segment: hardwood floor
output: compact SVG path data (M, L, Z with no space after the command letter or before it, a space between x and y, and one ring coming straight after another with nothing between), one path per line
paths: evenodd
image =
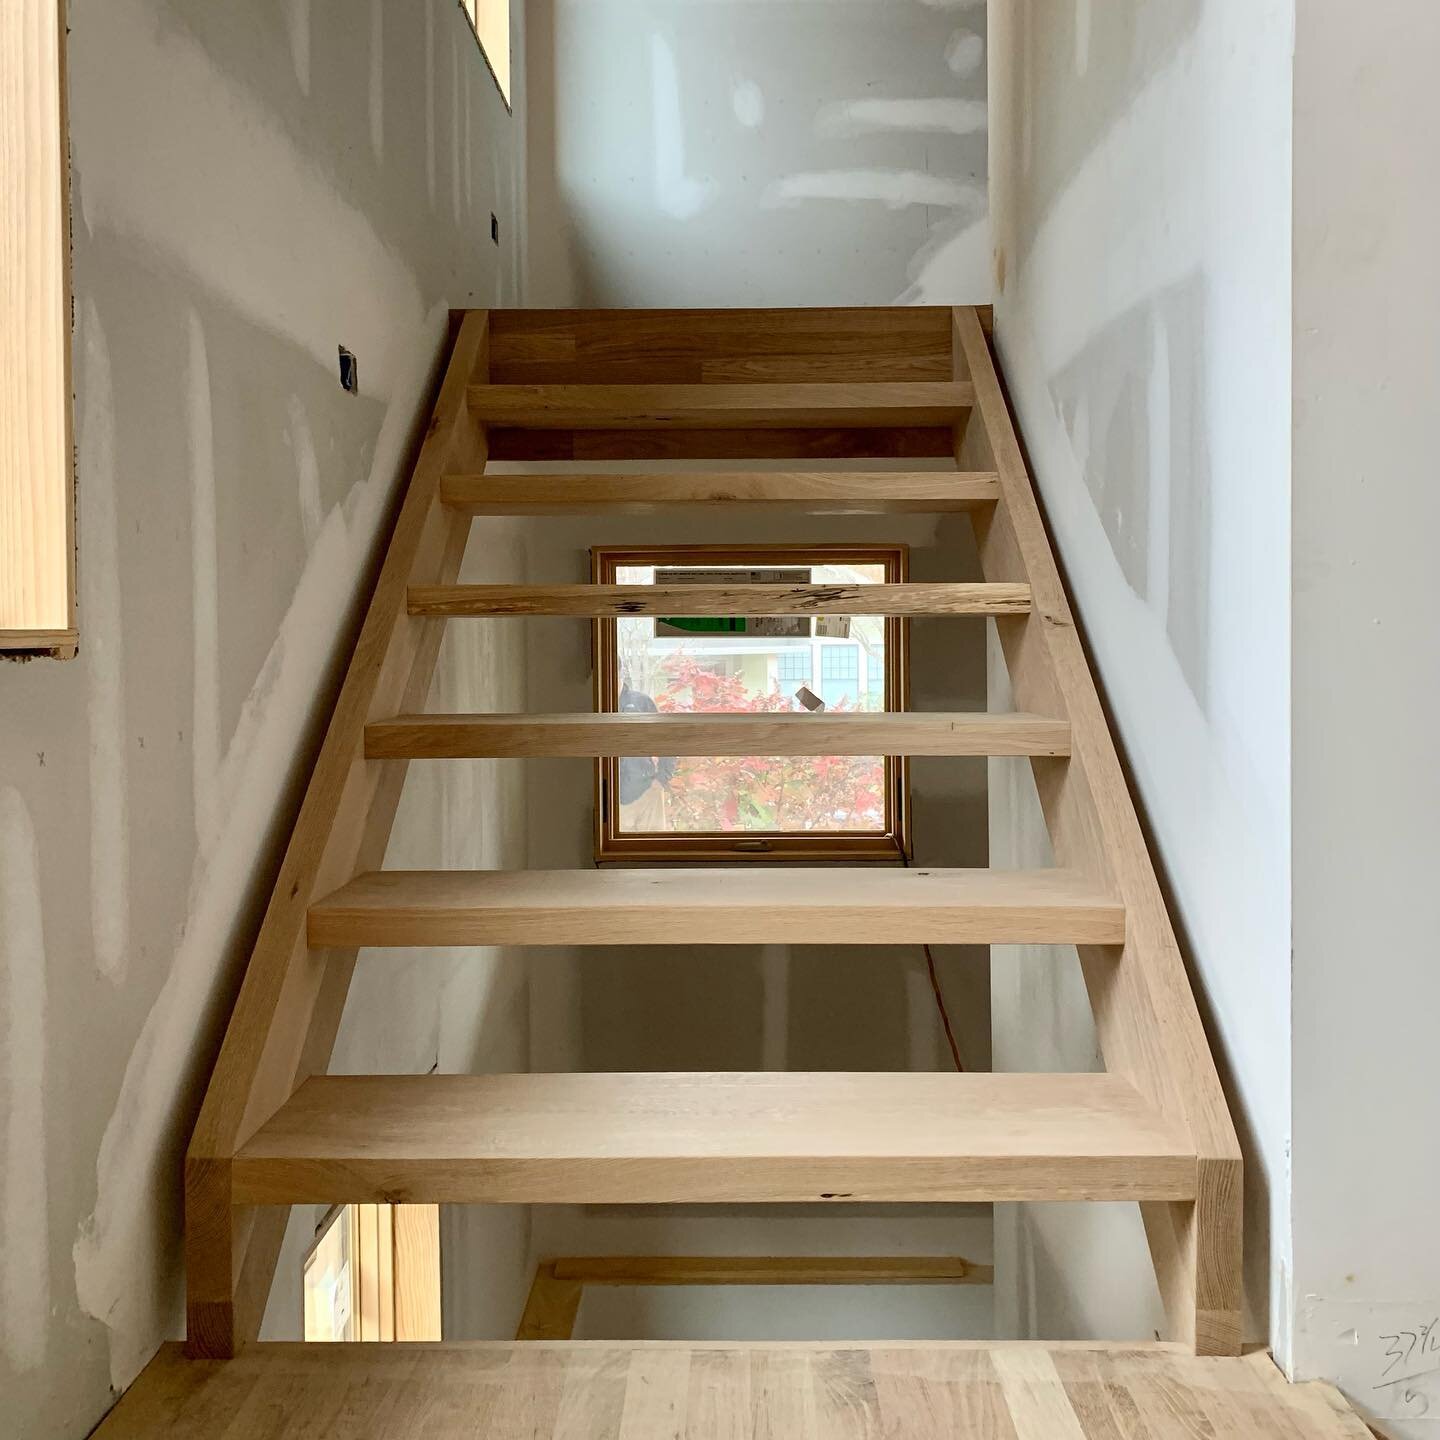
M762 1440L889 1440L1195 1440L1370 1440L1369 1432L1332 1388L1288 1385L1266 1355L1207 1360L1172 1349L947 1344L839 1348L816 1345L531 1344L478 1345L259 1345L230 1361L186 1361L179 1346L166 1346L97 1434L97 1440L474 1440Z

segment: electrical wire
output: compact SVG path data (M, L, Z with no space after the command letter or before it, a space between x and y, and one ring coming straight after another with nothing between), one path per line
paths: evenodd
M942 992L936 960L929 944L921 943L926 962L930 984L956 1071L963 1074L966 1070L960 1049ZM904 862L906 868L911 868L911 858L906 855Z

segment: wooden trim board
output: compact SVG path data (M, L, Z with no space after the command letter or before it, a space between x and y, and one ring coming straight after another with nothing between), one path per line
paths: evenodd
M895 383L848 383L517 385L476 384L468 392L472 413L482 424L531 429L762 429L819 426L823 427L884 428L951 424L974 402L973 387L959 381L919 381Z
M528 945L635 945L680 943L888 945L912 943L996 944L1005 943L1121 945L1126 935L1126 913L1104 890L1077 872L815 867L718 872L700 868L547 871L383 871L363 875L311 906L308 929L312 947L376 947Z
M724 1072L709 1073L315 1076L305 1082L290 1101L242 1146L232 1165L236 1199L252 1205L328 1204L340 1199L459 1204L600 1203L632 1204L1194 1199L1196 1162L1181 1134L1151 1110L1127 1081L1109 1075L1000 1075L969 1073Z
M751 585L457 585L412 587L408 599L412 616L485 617L561 616L591 618L634 616L765 616L802 615L888 616L1024 614L1031 608L1028 588L1014 584L904 582L891 584Z
M230 1161L244 1139L285 1103L302 1079L327 1067L354 963L353 951L326 956L310 951L305 918L312 900L382 861L404 778L404 765L379 766L362 755L366 722L425 704L443 628L407 616L406 589L415 582L447 583L456 578L468 534L468 522L439 504L439 478L447 468L484 466L484 436L465 406L465 388L486 370L487 316L470 312L460 322L426 439L405 492L359 637L318 755L204 1100L186 1160L187 1344L195 1355L226 1356L257 1334L284 1228L273 1216L243 1215L234 1204Z
M993 469L1000 477L1002 499L994 510L974 517L986 581L1030 584L1033 608L1028 616L996 622L1017 705L1070 718L1073 750L1068 763L1035 762L1036 781L1057 860L1115 886L1127 905L1127 940L1119 953L1082 948L1081 957L1107 1070L1127 1077L1159 1109L1191 1134L1200 1160L1200 1195L1196 1203L1144 1209L1152 1255L1176 1337L1203 1353L1236 1354L1241 1340L1240 1149L1145 839L1057 565L986 337L973 310L955 310L955 372L976 386L976 405L969 424L956 430L956 462L961 469Z
M11 0L0 14L0 261L0 479L0 650L67 659L75 653L74 493L72 435L70 230L65 7L56 0Z
M983 713L838 712L814 714L617 713L428 715L402 716L368 725L365 751L371 759L408 759L748 755L1060 756L1069 752L1069 723L1040 716Z
M569 1341L573 1336L585 1286L629 1287L754 1286L992 1285L994 1268L955 1257L751 1257L741 1256L685 1257L566 1257L539 1263L515 1339L522 1342Z
M721 472L611 475L593 474L454 475L442 480L442 503L472 515L650 514L679 509L753 506L768 512L816 514L915 514L964 512L995 503L999 496L998 476L986 473L960 474L946 471L888 472Z

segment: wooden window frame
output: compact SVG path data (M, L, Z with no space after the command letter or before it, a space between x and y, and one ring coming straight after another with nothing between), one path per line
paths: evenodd
M7 199L0 253L11 261L0 273L0 310L9 339L0 335L0 370L8 379L0 406L0 654L70 658L76 653L69 189L65 50L66 34L63 0L20 0L6 9L0 45L0 126L7 132L3 158L19 164L0 164L0 181Z
M314 1257L336 1226L346 1231L350 1267L349 1279L355 1343L441 1341L442 1327L439 1205L430 1204L354 1203L334 1205L323 1217L302 1259L302 1276L306 1275Z
M505 34L505 53L502 64L497 67L496 59L491 53L492 46L488 45L482 34L479 15L481 6L488 0L458 0L459 5L466 18L475 37L483 58L507 110L514 114L511 94L514 78L513 53L513 37L514 23L513 0L503 0L506 15Z
M886 831L855 833L743 832L647 833L621 832L617 805L609 801L618 791L619 759L597 759L594 776L594 851L596 864L623 862L695 864L709 861L771 863L858 862L905 863L912 852L909 758L885 755ZM772 566L841 563L885 565L886 583L905 583L909 573L909 547L902 544L875 545L820 543L809 545L790 544L601 546L591 548L591 581L611 585L620 567L681 565ZM885 709L900 713L910 708L909 621L907 617L886 617ZM594 703L597 713L613 712L619 700L617 618L607 617L594 621Z

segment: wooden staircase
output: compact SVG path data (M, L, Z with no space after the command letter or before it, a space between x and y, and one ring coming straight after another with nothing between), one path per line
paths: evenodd
M979 312L921 308L900 310L664 312L475 312L458 317L448 369L233 1014L186 1161L188 1344L192 1356L227 1357L256 1336L290 1204L346 1201L493 1202L1139 1201L1174 1340L1203 1355L1239 1352L1241 1157L1176 941L1007 411ZM1034 943L1078 945L1106 1066L1106 1074L703 1074L330 1077L325 1073L358 948L451 945L642 945L711 943ZM456 581L472 516L704 510L718 505L821 514L970 513L980 545L984 583L684 587L684 613L987 616L1002 644L1019 713L852 715L427 715L424 710L444 624L465 616L674 614L675 596L655 586L459 586ZM421 758L734 754L1030 756L1059 869L1028 872L830 868L783 876L752 864L705 888L681 870L392 873L381 868L408 760ZM486 460L943 458L953 470L487 475Z

